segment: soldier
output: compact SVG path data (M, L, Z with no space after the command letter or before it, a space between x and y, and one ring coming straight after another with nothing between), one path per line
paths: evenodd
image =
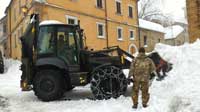
M133 93L132 95L133 105L134 103L133 108L137 108L138 102L138 97L139 91L141 88L142 94L142 101L143 107L147 107L147 104L150 96L149 93L149 84L150 74L156 70L155 66L152 60L145 55L145 50L143 47L139 49L139 54L136 58L132 63L130 68L129 77L128 76L129 80L132 75L133 77L134 84L133 87Z
M64 39L64 35L60 34L62 35L59 35L58 44L58 49L60 50L64 48L65 43Z

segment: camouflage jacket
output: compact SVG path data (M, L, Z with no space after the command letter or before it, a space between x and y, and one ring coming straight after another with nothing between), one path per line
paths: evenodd
M140 53L136 58L131 64L129 75L129 77L133 76L135 82L136 81L141 81L148 82L150 77L150 75L154 70L155 72L156 68L152 60L145 55L144 53Z

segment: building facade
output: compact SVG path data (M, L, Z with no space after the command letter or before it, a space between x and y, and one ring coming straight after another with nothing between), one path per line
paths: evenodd
M183 32L181 32L177 37L173 38L171 38L165 39L165 44L173 46L179 46L184 44L185 43L184 39L185 41L184 35L185 37L185 33Z
M146 30L148 29L141 28L140 31L141 40L140 38L141 44L141 46L145 47L146 52L152 52L154 49L156 44L159 43L164 43L164 33L151 30Z
M52 0L12 0L6 11L8 18L8 25L9 41L8 43L10 47L10 54L12 58L20 59L21 55L21 44L19 39L23 34L29 21L29 15L33 13L38 13L40 16L40 21L47 20L56 20L68 24L78 24L78 20L80 20L80 24L84 31L84 36L86 37L86 41L88 48L92 48L95 50L99 50L104 48L108 46L114 46L118 45L121 48L128 52L133 53L137 51L138 43L138 28L137 5L137 0L59 0L59 2ZM21 10L21 7L28 7L28 14L24 15Z
M171 45L173 46L177 46L182 45L186 42L188 42L188 38L186 30L181 26L179 25L171 25L173 26L166 27L165 30L165 44Z
M190 42L192 42L196 41L197 38L200 38L200 0L186 0L187 9L188 21L189 34Z
M0 50L3 56L8 57L9 55L9 53L7 51L7 16L5 16L1 19L0 20Z

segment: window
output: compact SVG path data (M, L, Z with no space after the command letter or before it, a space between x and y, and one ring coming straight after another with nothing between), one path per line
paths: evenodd
M15 7L13 13L14 11L14 21L16 21L16 9Z
M7 48L7 43L5 41L4 46L5 51Z
M6 24L3 24L3 32L5 35L6 31Z
M21 37L20 29L18 29L18 37Z
M100 38L104 38L105 36L105 25L102 23L97 23L97 29L98 37Z
M117 30L117 38L118 40L122 40L123 38L123 29L120 27L118 27Z
M129 36L131 40L134 40L134 31L133 30L129 30Z
M160 37L158 40L159 44L161 41Z
M116 12L117 14L121 14L121 1L120 0L116 0Z
M75 35L76 37L74 30L70 28L62 27L58 27L57 30L57 48L58 56L66 61L66 58L68 63L69 61L69 64L76 64L78 61L77 54L76 54L78 47L76 44L75 37L76 39Z
M23 32L23 28L22 26L20 30L22 31L20 31L22 36L24 35Z
M16 34L14 35L15 41L15 48L17 48L17 35Z
M97 7L99 8L103 8L103 0L97 0Z
M40 29L38 41L37 48L38 46L38 52L39 54L54 53L55 49L55 44L56 46L54 32L54 27L50 26L52 27L41 27Z
M21 14L21 0L19 0L19 9L18 7L19 10L19 14Z
M147 36L144 36L144 47L147 47Z
M129 13L128 11L129 15L127 15L131 18L133 18L133 7L129 5L128 8Z
M78 24L78 20L77 17L67 15L66 17L67 19L67 24L73 25Z
M68 22L68 24L75 24L75 20L74 19L70 19L69 17Z

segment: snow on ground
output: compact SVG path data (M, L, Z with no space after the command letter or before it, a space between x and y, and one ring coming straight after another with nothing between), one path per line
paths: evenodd
M0 112L63 112L124 112L200 112L200 77L200 58L200 42L199 40L193 44L186 44L182 46L177 46L173 47L168 45L158 44L156 46L155 51L158 51L163 58L173 63L173 70L169 72L167 77L162 82L154 81L150 88L151 97L147 108L142 108L141 104L141 100L139 100L140 105L138 109L134 111L131 107L132 103L130 96L130 87L125 96L121 96L120 98L100 101L91 100L92 96L91 92L88 85L84 87L78 87L73 90L65 95L66 100L50 102L45 102L39 101L33 92L21 92L20 89L19 84L21 72L19 69L20 63L19 61L10 60L6 60L6 65L8 68L7 72L3 74L0 74ZM126 70L126 74L128 73Z

